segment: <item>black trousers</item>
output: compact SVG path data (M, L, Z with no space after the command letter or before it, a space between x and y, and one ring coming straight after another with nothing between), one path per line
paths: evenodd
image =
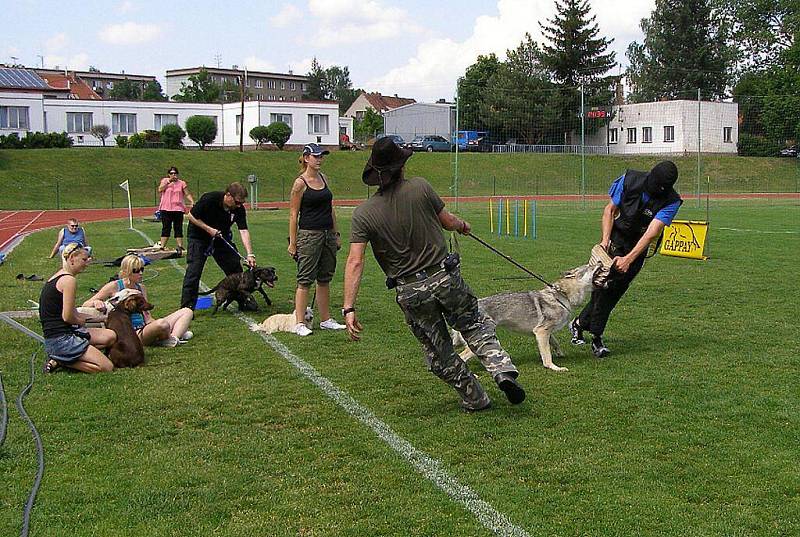
M194 310L198 295L200 281L206 260L209 254L209 244L190 238L188 244L186 261L187 265L182 287L181 308L186 307ZM238 253L221 241L213 240L213 248L210 254L226 275L243 272Z
M183 238L183 223L184 215L183 211L161 211L161 218L162 226L161 237L169 237L171 229L172 227L174 230L174 238Z
M597 337L602 336L609 318L612 311L629 287L631 283L644 265L646 252L633 262L626 273L613 271L607 289L594 289L589 302L584 308L578 317L578 322L581 328ZM609 256L625 256L632 248L628 248L615 243L613 233L609 249Z

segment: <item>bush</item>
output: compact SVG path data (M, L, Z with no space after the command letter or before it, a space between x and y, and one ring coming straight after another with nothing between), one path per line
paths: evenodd
M267 126L260 125L255 127L250 131L249 135L252 140L256 143L257 148L259 148L265 143L269 141L268 131L269 131Z
M172 124L170 125L165 125L162 129L160 135L166 149L183 149L183 140L187 134L178 124Z
M65 133L55 133L27 132L24 138L20 139L18 133L11 133L5 136L0 136L0 148L5 149L28 149L51 148L68 148L72 146L73 142L72 138Z
M206 116L195 115L188 118L185 125L188 137L200 146L201 150L209 143L213 142L216 137L217 131L217 126L213 118Z
M145 147L145 140L143 135L137 133L130 136L127 141L127 148L137 149Z
M161 142L161 134L159 131L147 129L143 131L140 135L146 142Z
M115 140L117 147L123 148L127 147L128 143L128 137L123 135L116 135Z
M758 136L744 133L740 133L739 137L737 150L740 156L752 156L773 157L778 155L779 151L783 148L783 144L762 136Z
M292 133L291 127L285 123L281 122L276 122L267 126L267 136L268 140L277 146L279 150L282 150L284 146L289 139Z

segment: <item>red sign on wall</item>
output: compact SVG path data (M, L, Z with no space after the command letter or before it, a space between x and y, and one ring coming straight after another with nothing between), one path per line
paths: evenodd
M600 118L606 118L607 114L605 110L591 110L587 112L587 117L591 119Z

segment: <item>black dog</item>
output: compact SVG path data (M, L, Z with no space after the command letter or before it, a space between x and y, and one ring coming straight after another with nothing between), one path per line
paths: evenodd
M240 312L246 303L255 303L251 296L255 291L259 291L264 298L267 305L272 305L271 301L263 289L264 284L271 288L278 279L274 267L261 267L227 276L211 289L199 294L204 295L215 293L216 302L212 314L216 313L221 305L224 311L233 301L237 302Z

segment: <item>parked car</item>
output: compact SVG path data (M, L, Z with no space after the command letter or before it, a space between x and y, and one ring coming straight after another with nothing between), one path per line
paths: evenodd
M403 147L405 146L405 142L401 136L396 134L381 134L376 137L376 140L381 139L385 137L388 137L392 139L399 147Z
M780 150L778 157L800 157L800 153L796 145Z
M457 131L455 142L458 146L459 151L478 151L478 140L481 138L485 138L489 134L484 131L467 130Z
M435 135L429 135L427 136L417 136L405 147L407 147L415 151L425 151L429 152L440 151L447 152L451 151L451 143L441 136Z

